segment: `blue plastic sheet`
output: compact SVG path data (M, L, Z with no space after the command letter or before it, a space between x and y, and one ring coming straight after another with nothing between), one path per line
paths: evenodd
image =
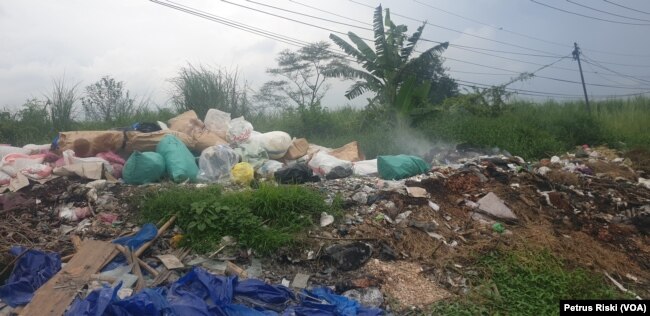
M158 231L155 225L151 223L146 223L148 224L143 225L141 229L134 235L120 238L114 240L111 242L118 244L128 247L133 250L137 249L145 243L151 240L156 236Z
M316 288L310 291L306 290L302 290L302 296L301 307L309 309L313 315L325 315L348 316L352 316L361 315L368 316L383 315L383 310L376 308L367 308L362 306L359 302L340 295L335 294L331 289L324 287ZM303 313L306 309L296 309L296 316L298 312ZM318 309L320 312L313 314Z
M84 299L75 301L65 316L93 316L170 315L229 316L276 316L280 313L284 316L339 316L358 315L369 316L382 315L382 310L365 308L355 301L336 294L328 288L318 288L311 291L303 291L300 305L295 306L296 302L293 294L288 288L277 285L269 285L260 280L250 279L239 282L237 277L220 276L211 274L201 268L196 267L168 287L146 289L121 301L116 295L121 284L114 288L103 288L95 290Z
M0 286L0 298L9 305L13 307L26 304L31 300L35 291L45 283L61 269L61 259L58 253L48 253L36 250L28 250L22 247L12 247L10 253L15 256L23 255L17 261L11 274L3 286Z
M119 238L112 241L114 243L122 245L131 249L132 250L136 250L145 243L153 239L157 235L158 231L155 225L151 223L144 224L142 227L135 235ZM121 254L117 256L101 270L103 272L112 270L119 267L127 264L127 259ZM146 269L143 273L147 273Z

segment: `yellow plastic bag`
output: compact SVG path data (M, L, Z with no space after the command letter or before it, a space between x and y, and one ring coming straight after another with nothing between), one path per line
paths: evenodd
M237 184L244 185L250 185L254 178L254 170L251 164L247 162L242 162L234 165L231 172L232 181Z

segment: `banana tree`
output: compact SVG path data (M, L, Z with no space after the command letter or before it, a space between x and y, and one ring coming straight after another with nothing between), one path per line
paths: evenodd
M368 91L376 92L376 100L404 114L409 113L411 109L426 102L431 82L421 74L428 72L423 70L430 69L440 65L439 54L449 46L447 42L432 47L414 57L415 48L421 37L426 21L411 35L407 37L407 27L403 25L395 25L390 18L390 12L387 8L384 18L382 7L378 6L375 10L373 20L374 42L374 50L361 38L353 32L348 32L348 36L353 45L334 34L330 34L330 39L350 56L354 57L364 70L355 68L349 65L343 65L328 72L327 75L335 77L353 78L357 80L346 92L345 96L349 99L353 99Z

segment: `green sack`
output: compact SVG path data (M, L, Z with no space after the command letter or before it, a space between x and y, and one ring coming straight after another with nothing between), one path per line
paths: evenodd
M126 162L122 172L124 181L128 184L142 184L159 181L165 171L165 162L163 157L159 154L155 152L144 152L134 151Z
M168 134L159 142L156 148L156 152L163 156L165 163L167 175L173 181L177 183L189 180L195 183L199 169L192 154L182 141L172 135Z
M426 173L430 167L424 160L416 156L402 155L397 155L393 156L377 156L377 165L379 174L382 179L389 180L398 180L421 174Z

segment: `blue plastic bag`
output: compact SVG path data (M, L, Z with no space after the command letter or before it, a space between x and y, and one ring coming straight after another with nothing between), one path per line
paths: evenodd
M48 253L36 250L28 250L23 247L12 247L10 253L15 256L23 255L17 261L11 274L3 286L0 286L0 298L9 305L13 307L26 304L30 302L35 291L44 284L61 269L61 259L58 253Z

